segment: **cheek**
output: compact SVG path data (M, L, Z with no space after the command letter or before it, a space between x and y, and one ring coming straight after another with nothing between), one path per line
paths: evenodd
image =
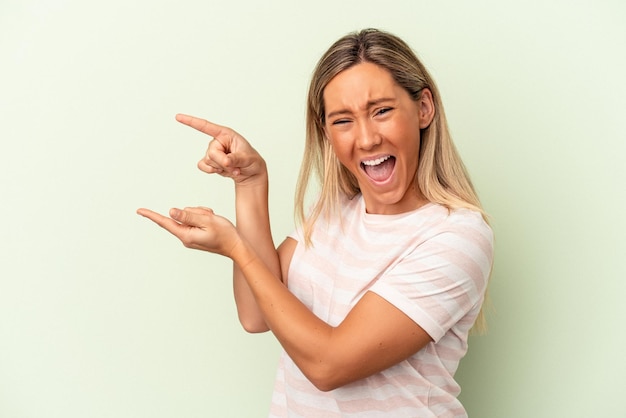
M331 149L339 160L340 160L345 166L351 155L351 151L352 149L349 143L336 135L329 139L329 143L331 144Z
M417 143L412 154L411 163L411 167L412 175L415 176L419 166L419 148L420 142L421 141L417 140Z

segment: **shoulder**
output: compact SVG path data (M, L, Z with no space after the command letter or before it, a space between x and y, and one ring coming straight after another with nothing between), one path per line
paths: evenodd
M460 235L472 235L489 241L493 241L493 233L491 228L485 220L480 212L464 208L450 209L438 203L429 203L414 211L404 214L392 216L386 216L383 223L391 228L395 228L401 230L403 234L413 234L422 241L441 234Z
M494 236L491 228L479 212L466 209L460 209L450 210L442 208L447 212L445 218L430 227L427 236L415 249L413 256L420 260L427 258L432 261L463 271L481 287L485 286L492 267L494 252Z
M441 232L445 232L474 241L488 247L493 247L493 232L490 226L479 212L467 209L454 209L448 211L448 215L440 226Z
M452 210L437 204L430 204L421 211L417 220L419 224L414 233L415 238L407 248L401 264L410 270L423 265L456 268L463 266L472 266L473 276L477 279L485 278L491 268L493 257L493 233L489 225L483 218L481 213L467 209L458 209Z

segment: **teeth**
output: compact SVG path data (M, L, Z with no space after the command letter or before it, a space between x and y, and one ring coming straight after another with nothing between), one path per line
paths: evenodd
M365 161L363 161L363 164L367 166L373 166L378 165L390 158L390 156L386 156L377 159Z

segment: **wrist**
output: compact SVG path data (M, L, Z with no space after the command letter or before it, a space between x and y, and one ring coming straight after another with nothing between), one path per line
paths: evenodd
M235 181L235 191L253 189L267 189L269 183L267 174L263 173L264 174L258 174L247 178L240 181Z
M255 252L251 250L244 238L237 233L237 240L229 252L228 257L232 259L240 268L243 271L246 266L253 262L256 257Z

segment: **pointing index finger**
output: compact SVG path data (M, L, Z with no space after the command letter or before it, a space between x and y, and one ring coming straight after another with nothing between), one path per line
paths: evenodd
M180 114L176 114L176 120L181 123L193 128L210 136L215 137L224 131L224 127L210 122L204 119L195 117L190 115Z

